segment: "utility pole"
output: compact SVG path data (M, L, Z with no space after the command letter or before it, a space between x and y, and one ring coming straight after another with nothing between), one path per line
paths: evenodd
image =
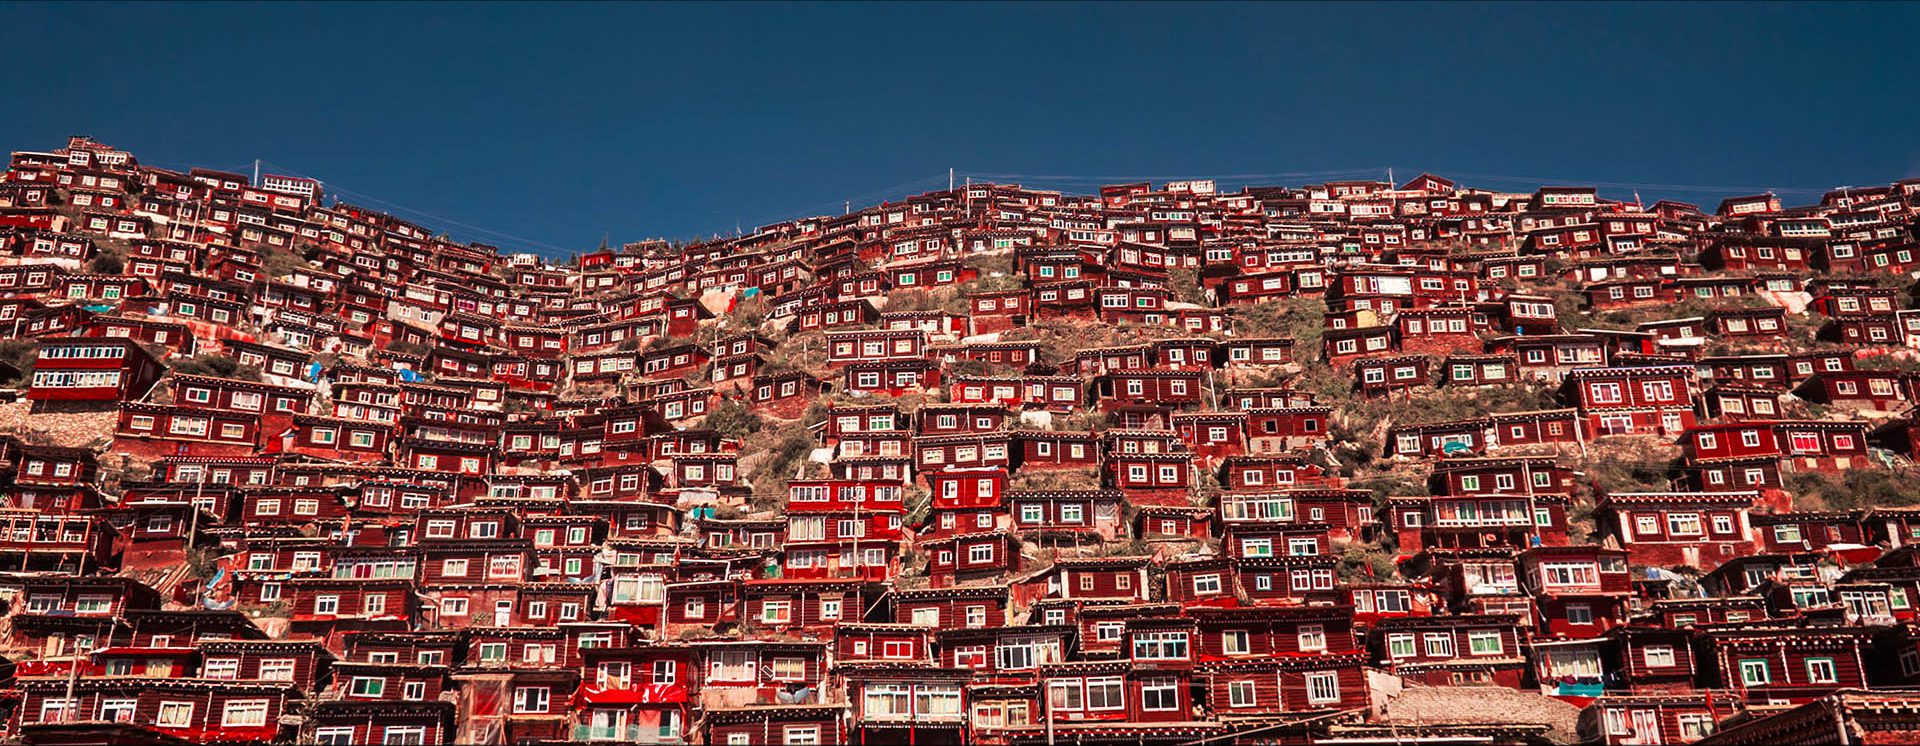
M70 722L74 720L73 711L76 706L76 691L82 657L90 658L90 651L81 650L76 647L75 654L70 661L69 670L69 675L64 694L61 722Z
M256 158L254 162L253 179L253 186L257 188L260 184L260 159Z
M1053 716L1050 693L1050 686L1045 686L1045 680L1041 679L1043 684L1039 693L1043 707L1043 714L1046 724L1046 735L1048 746L1055 746L1056 742L1055 727L1055 720Z
M951 166L949 169L949 191L951 192L955 186L955 170Z

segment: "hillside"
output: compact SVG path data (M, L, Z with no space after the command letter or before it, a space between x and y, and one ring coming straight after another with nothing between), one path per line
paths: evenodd
M1920 493L1913 490L1920 311L1913 309L1920 180L1844 190L1803 206L1756 194L1715 205L1625 202L1578 185L1492 192L1442 177L1221 189L1211 180L1104 186L1091 195L975 183L704 241L643 240L556 258L466 241L335 197L313 179L146 167L131 153L77 136L60 149L14 152L0 192L0 362L0 455L11 540L1 545L12 737L70 724L74 706L143 734L203 742L406 743L785 742L1173 743L1428 738L1492 743L1601 742L1628 725L1696 734L1818 700L1840 691L1910 686Z

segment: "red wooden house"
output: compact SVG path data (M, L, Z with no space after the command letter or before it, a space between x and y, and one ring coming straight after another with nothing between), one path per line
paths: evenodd
M1863 370L1829 371L1824 370L1813 374L1791 390L1793 394L1807 401L1839 407L1871 411L1894 412L1909 408L1913 399L1911 376L1893 371Z
M28 398L38 401L75 403L129 401L142 398L165 371L165 367L136 343L128 339L73 337L44 339L35 358Z
M836 746L846 743L846 707L839 705L817 704L767 704L740 708L710 707L704 710L705 735L707 743L814 743L823 746Z
M1385 619L1377 623L1369 633L1369 653L1376 664L1403 677L1437 686L1486 685L1520 688L1527 665L1517 618L1510 615L1463 614L1463 615Z
M1104 409L1110 410L1118 406L1144 403L1180 409L1200 407L1205 401L1205 380L1200 370L1142 370L1115 371L1093 379L1093 394Z
M1390 395L1397 391L1406 391L1431 384L1430 359L1424 355L1400 355L1402 356L1362 358L1353 362L1353 374L1356 379L1355 387L1366 396Z
M1136 453L1113 453L1107 457L1104 478L1107 487L1121 491L1134 504L1183 504L1193 480L1192 455L1185 453Z
M1030 292L1025 290L972 293L968 295L969 317L975 334L988 334L1007 330L1017 326L1023 326L1032 312Z
M1287 406L1281 407L1247 409L1248 449L1250 453L1260 454L1278 452L1325 442L1329 437L1329 423L1333 408L1324 406Z
M1586 432L1597 436L1651 433L1674 436L1695 423L1696 417L1692 402L1694 375L1692 366L1647 366L1643 367L1583 368L1568 372L1562 388L1563 396L1578 407L1586 420Z
M1005 624L1008 590L1006 586L989 586L971 585L951 588L897 589L892 594L893 617L897 623L944 629L1001 627Z
M1756 550L1747 516L1760 502L1759 492L1726 492L1610 493L1600 498L1594 511L1600 535L1628 549L1633 564L1660 566L1687 566L1708 570L1732 558L1752 555Z
M1803 703L1841 689L1866 687L1867 673L1863 657L1867 649L1868 633L1860 628L1828 627L1788 622L1763 623L1752 623L1703 631L1698 640L1697 657L1703 664L1704 680L1717 689L1728 690L1750 703Z
M927 572L931 588L940 588L985 580L997 579L1019 569L1021 562L1018 544L1009 532L1003 530L967 532L921 541L920 545L930 556Z
M1717 724L1731 715L1734 703L1726 697L1708 693L1697 694L1676 692L1669 694L1608 694L1596 699L1583 714L1584 718L1597 720L1599 733L1605 746L1637 746L1644 743L1693 743L1721 729Z
M1061 558L1050 568L1014 587L1018 602L1046 598L1087 599L1092 598L1112 598L1151 601L1147 572L1148 557L1113 556Z
M1522 590L1535 597L1533 630L1536 637L1587 639L1598 637L1626 623L1631 589L1627 564L1628 552L1589 545L1534 547L1521 553L1517 558Z
M883 739L903 739L907 742L960 742L965 732L968 709L965 702L966 684L973 673L964 669L910 666L899 667L882 664L843 664L835 669L846 685L849 701L848 741L853 743L876 742Z
M1208 675L1205 690L1210 707L1223 718L1345 709L1364 699L1367 693L1362 670L1366 661L1349 616L1341 607L1296 609L1265 607L1238 609L1193 608L1189 613L1196 618L1195 671Z

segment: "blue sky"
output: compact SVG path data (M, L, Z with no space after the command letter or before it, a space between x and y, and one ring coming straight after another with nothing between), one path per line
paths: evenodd
M0 140L9 149L52 149L71 133L87 133L163 166L249 167L259 157L274 171L320 177L334 192L468 239L551 253L646 237L705 235L945 187L947 170L1076 191L1131 178L1214 177L1225 183L1291 183L1431 170L1488 188L1522 188L1537 180L1613 184L1604 193L1713 202L1735 191L1778 189L1789 202L1812 199L1819 190L1920 175L1919 5L1558 4L1332 5L945 5L925 3L832 5L3 5L0 24L8 29Z

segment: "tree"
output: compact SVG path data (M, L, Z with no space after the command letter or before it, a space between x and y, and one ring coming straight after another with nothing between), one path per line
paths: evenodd
M704 426L731 438L741 438L764 427L764 422L742 402L727 398L714 408L706 417Z
M391 353L409 356L427 356L432 349L420 344L401 340L395 340L386 345L385 350Z
M255 381L261 380L262 372L258 367L241 365L238 360L227 355L215 353L208 353L172 362L172 368L175 373L193 375L199 375Z
M1169 271L1169 284L1177 300L1202 306L1211 307L1213 302L1210 292L1201 285L1198 270L1193 268L1178 267Z
M19 377L0 381L9 383L30 378L32 369L38 353L38 341L31 339L0 340L0 360L19 372Z

